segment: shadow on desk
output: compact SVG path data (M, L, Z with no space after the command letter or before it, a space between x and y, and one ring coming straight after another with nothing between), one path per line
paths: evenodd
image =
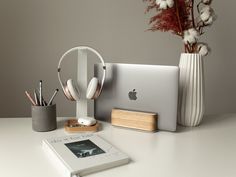
M236 114L225 114L223 115L207 115L203 117L203 120L199 126L195 127L186 127L179 125L177 127L177 131L175 132L180 133L185 132L198 130L201 129L209 129L217 127L230 125L232 124L236 124Z
M66 120L57 120L57 129L64 128L64 123L65 125Z

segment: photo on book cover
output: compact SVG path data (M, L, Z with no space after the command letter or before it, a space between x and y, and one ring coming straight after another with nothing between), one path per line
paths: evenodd
M96 155L101 154L106 152L104 151L91 141L89 140L82 140L84 141L80 141L71 143L66 143L65 146L75 155L79 158L83 158Z

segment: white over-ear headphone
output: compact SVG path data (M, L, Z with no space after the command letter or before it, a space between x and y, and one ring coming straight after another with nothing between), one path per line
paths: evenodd
M61 68L61 63L62 61L68 53L69 53L76 50L88 50L96 54L100 60L103 66L103 74L102 79L100 84L99 80L95 77L93 77L89 83L87 89L86 95L87 99L96 99L100 94L102 90L105 78L106 72L106 67L103 59L101 55L94 49L90 47L84 46L79 46L70 49L63 54L59 61L58 68L58 78L66 98L72 101L78 101L80 97L78 86L72 79L67 80L64 84L62 83L60 74Z

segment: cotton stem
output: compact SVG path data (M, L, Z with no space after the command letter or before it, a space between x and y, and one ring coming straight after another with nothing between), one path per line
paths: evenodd
M192 2L191 7L191 12L192 20L192 24L193 28L195 28L195 24L194 11L194 0L191 0L191 4Z

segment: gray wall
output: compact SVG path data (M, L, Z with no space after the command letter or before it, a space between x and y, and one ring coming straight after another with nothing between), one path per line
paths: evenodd
M154 32L146 32L149 15L144 15L144 9L146 5L140 0L101 0L97 1L93 0L72 0L68 1L64 0L0 0L0 62L0 79L1 83L0 94L0 117L17 117L30 116L30 105L24 94L25 90L32 91L37 85L40 79L44 80L45 90L45 97L49 97L55 88L59 86L56 73L56 69L59 58L63 52L74 46L81 45L89 45L101 52L107 62L158 64L177 65L183 44L179 38L168 33ZM233 14L236 1L227 1L227 3L214 0L213 4L219 18L212 28L208 30L204 39L208 41L213 50L212 54L205 59L206 101L206 114L231 113L236 111L236 71L235 48L236 38L234 32L236 24ZM62 91L56 99L57 103L59 116L71 116L75 114L75 104L65 100ZM68 70L71 75L75 74L75 69L73 63L66 61L64 67Z

